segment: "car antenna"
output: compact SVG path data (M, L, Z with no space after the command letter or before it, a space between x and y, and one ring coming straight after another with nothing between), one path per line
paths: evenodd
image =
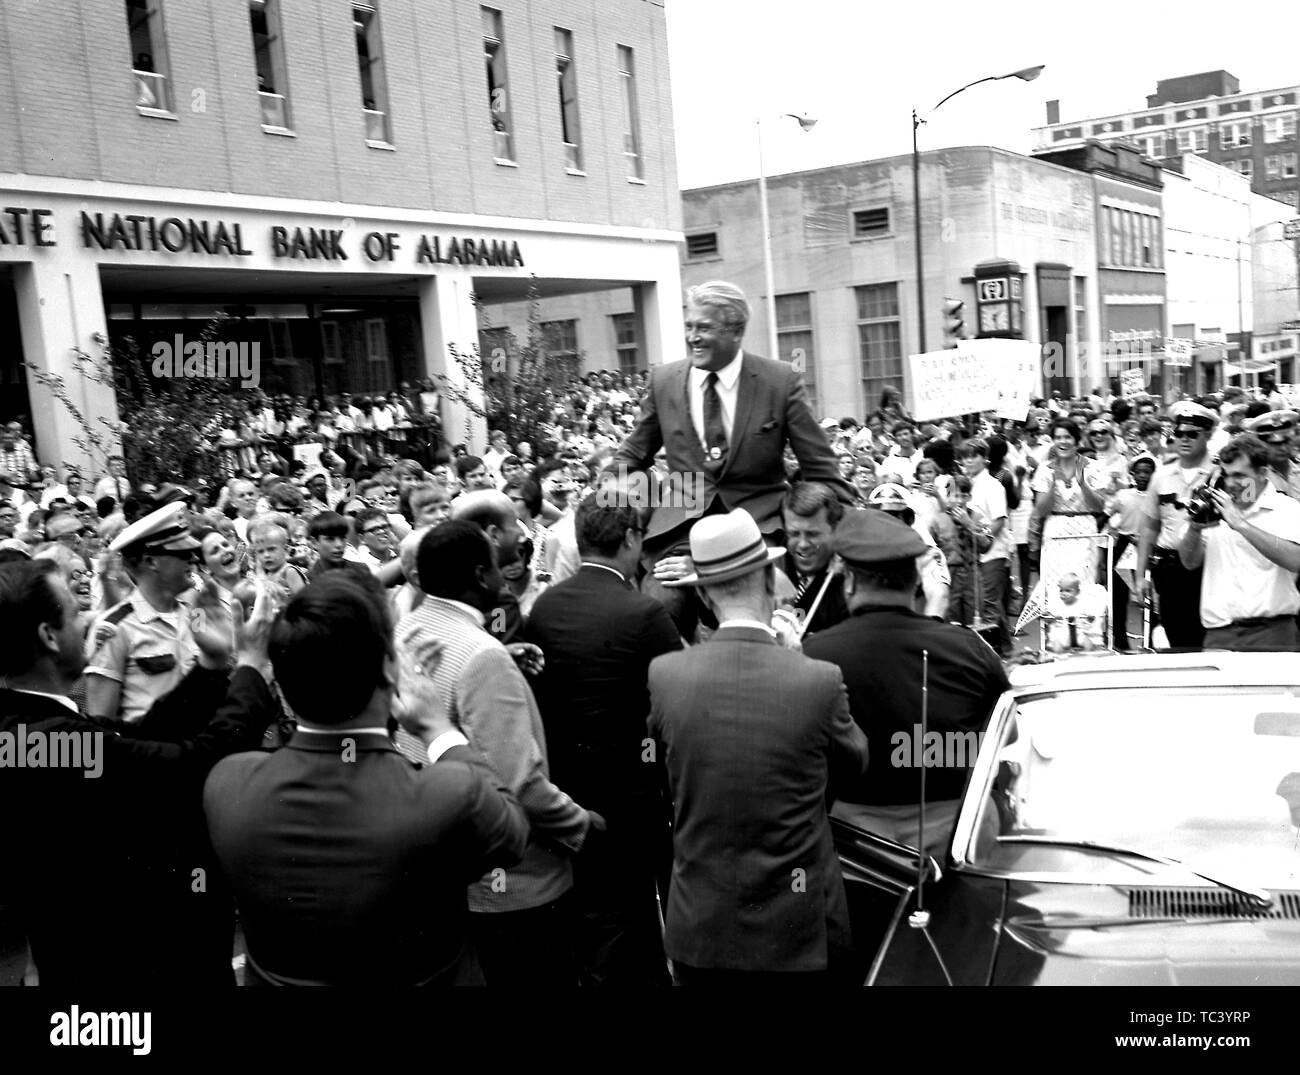
M926 780L926 768L924 758L928 721L928 649L922 649L921 712L920 726L922 762L920 769L920 800L918 814L917 909L909 918L909 924L914 928L926 929L931 915L924 909L923 889L925 877L927 856L925 850Z
M918 815L917 900L917 909L908 916L909 927L920 931L927 941L949 986L954 985L953 980L933 938L928 931L931 915L924 907L923 889L930 856L925 852L925 818L926 806L924 748L928 724L928 649L922 649L922 660L921 744L922 748L921 789Z

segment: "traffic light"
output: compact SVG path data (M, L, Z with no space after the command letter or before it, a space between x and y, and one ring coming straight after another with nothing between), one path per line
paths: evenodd
M962 338L965 325L964 318L965 302L959 299L945 298L943 305L943 331L945 343L945 347L956 347Z

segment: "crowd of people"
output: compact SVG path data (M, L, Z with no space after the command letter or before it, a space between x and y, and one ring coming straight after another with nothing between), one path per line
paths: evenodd
M461 444L428 460L388 455L372 402L365 444L326 439L316 465L296 465L271 424L225 483L134 485L120 458L94 479L42 471L19 427L0 438L0 734L103 734L101 778L0 765L0 804L64 819L113 817L117 837L73 862L39 839L10 835L5 900L31 941L30 980L54 984L229 984L235 908L244 934L250 984L668 984L704 984L798 973L838 982L857 976L826 808L900 839L920 792L917 774L889 768L890 741L912 730L918 692L929 690L932 727L979 731L1006 680L1019 618L1042 616L1049 649L1077 650L1127 642L1128 578L1139 601L1153 588L1169 645L1295 649L1300 561L1296 412L1240 392L1174 403L1104 396L1038 400L1021 423L979 414L918 423L892 388L867 418L815 419L796 371L742 349L749 308L738 288L719 281L689 292L685 357L636 378L600 372L559 392L537 446L493 430L481 457ZM82 891L72 875L98 866L116 878L98 906L119 928L74 937L65 927ZM646 498L643 473L667 490L686 473L696 496ZM955 800L966 769L934 778L931 795ZM1097 553L1099 532L1114 538L1113 578ZM345 407L329 425L365 432Z

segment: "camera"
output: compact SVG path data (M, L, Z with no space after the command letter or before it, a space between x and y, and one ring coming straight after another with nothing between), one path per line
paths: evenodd
M1225 488L1222 473L1216 473L1207 483L1198 488L1190 495L1187 510L1188 518L1190 522L1205 526L1219 522L1222 517L1219 509L1210 495L1210 489L1220 490Z

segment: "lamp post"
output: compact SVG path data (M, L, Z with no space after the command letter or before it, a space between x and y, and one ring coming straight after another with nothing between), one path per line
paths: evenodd
M760 209L765 275L765 285L767 294L766 313L768 336L768 356L774 359L779 358L775 304L774 281L766 175L764 170L762 146L762 116L756 118L758 149ZM804 132L808 131L818 122L815 118L787 113L782 115L796 120Z
M926 344L920 186L920 158L917 132L920 125L926 121L913 108L912 115L912 156L914 211L914 235L916 274L918 330L918 352L925 353ZM1044 64L998 76L988 76L974 81L949 94L930 110L930 114L965 90L984 82L1013 78L1029 81L1036 79L1044 69Z

